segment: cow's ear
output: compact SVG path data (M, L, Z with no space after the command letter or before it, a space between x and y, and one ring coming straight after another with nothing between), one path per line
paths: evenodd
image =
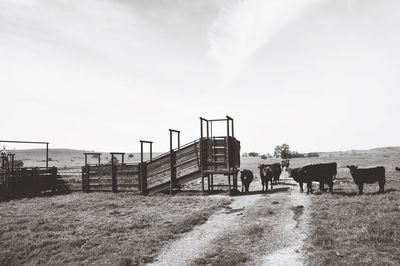
M356 165L355 168L358 169L358 165Z

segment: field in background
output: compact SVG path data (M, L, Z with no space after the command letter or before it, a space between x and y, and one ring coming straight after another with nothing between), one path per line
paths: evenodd
M49 158L52 160L49 162L49 166L54 166L60 168L68 168L79 167L84 166L85 159L84 158L84 152L91 152L89 151L69 149L49 149ZM29 149L25 150L10 150L10 152L15 153L15 160L21 160L24 162L24 166L29 167L44 167L46 158L45 149ZM140 153L135 153L125 153L125 162L128 163L136 162L140 161ZM109 163L111 159L110 153L106 152L102 152L101 159L101 163ZM97 164L97 157L94 158L88 155L88 162L93 164ZM145 161L149 158L149 154L145 152L144 157ZM158 155L161 153L153 153L153 157ZM121 161L120 156L117 156L117 160ZM128 155L133 154L133 156L131 159Z

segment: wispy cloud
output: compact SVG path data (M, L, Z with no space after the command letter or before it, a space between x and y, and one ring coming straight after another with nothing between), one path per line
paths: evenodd
M300 16L313 5L324 0L238 0L226 2L220 9L219 15L209 28L209 41L210 45L209 54L217 63L221 70L221 86L225 86L233 82L241 71L246 67L251 59L252 55L261 47L273 38L273 36L291 22Z

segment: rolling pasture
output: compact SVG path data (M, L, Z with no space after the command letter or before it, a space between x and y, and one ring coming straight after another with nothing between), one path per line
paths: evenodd
M311 196L312 208L310 223L310 233L306 241L305 252L307 263L311 265L400 265L400 172L395 171L395 167L400 165L400 149L396 146L386 148L380 148L364 151L354 151L323 153L317 158L299 158L290 160L290 167L298 167L308 164L338 162L338 173L334 185L333 194L318 192L318 184L313 184L315 194ZM364 194L359 197L357 188L346 166L354 164L362 167L372 167L380 165L384 166L386 171L386 178L385 193L378 194L378 183L364 185ZM248 158L242 161L242 167L256 171L260 159ZM264 160L274 162L279 160Z
M31 265L92 264L131 265L144 264L154 261L161 249L207 221L222 210L228 210L232 200L226 194L214 196L201 196L197 193L183 191L172 197L162 194L146 197L131 193L86 193L77 192L67 195L20 199L0 202L0 265L26 264ZM315 194L308 196L311 201L308 220L309 228L302 250L305 262L310 265L400 265L400 172L395 172L395 166L400 166L400 148L382 148L365 151L355 151L323 153L317 158L302 158L290 160L292 168L312 163L327 162L338 162L338 172L332 194L318 191L318 185L314 183ZM248 217L243 217L246 230L219 237L218 252L209 257L201 258L195 262L200 265L253 264L252 253L243 252L251 239L253 243L270 243L275 240L268 238L273 227L267 229L251 222L261 218L267 224L272 224L267 219L277 219L280 209L286 207L284 203L285 196L280 192L287 182L293 188L293 184L286 178L282 185L274 186L274 190L251 206ZM357 187L354 183L345 165L355 164L365 168L383 164L386 169L386 180L385 193L378 194L378 184L365 185L363 195L359 197ZM241 168L253 170L256 177L250 187L250 191L261 190L258 168L259 163L270 163L280 161L273 159L264 160L252 157L242 157ZM50 151L50 157L68 165L68 156L56 155ZM269 197L274 195L281 197L281 204L273 205ZM261 245L253 245L252 252L265 252ZM189 188L200 191L200 184L193 182ZM290 193L300 193L298 187ZM78 160L83 165L83 158ZM264 239L259 239L263 233Z

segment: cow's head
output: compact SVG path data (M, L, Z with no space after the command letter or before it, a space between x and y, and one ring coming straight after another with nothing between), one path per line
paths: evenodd
M350 173L356 172L355 171L358 167L359 166L351 165L349 167L349 165L346 167L350 169Z

